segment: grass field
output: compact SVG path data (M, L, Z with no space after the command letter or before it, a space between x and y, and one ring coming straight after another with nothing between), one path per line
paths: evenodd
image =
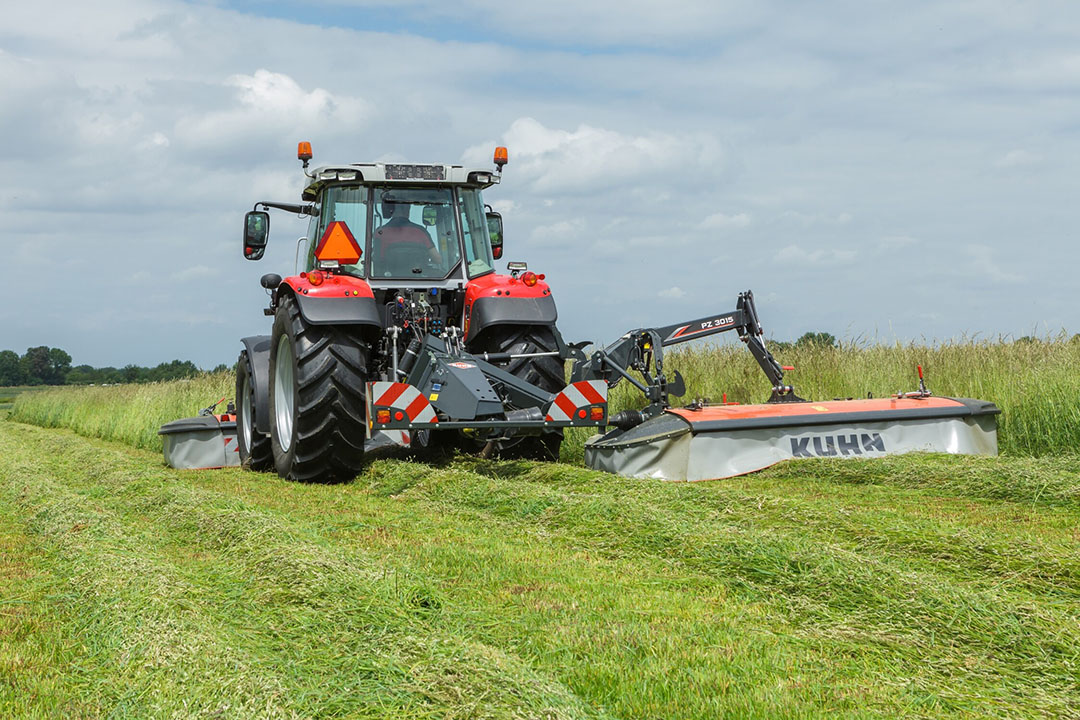
M52 390L55 389L48 386L0 386L0 417L6 415L13 407L15 399L20 395L27 393L33 393Z
M916 365L923 364L931 391L941 395L992 400L1001 408L999 446L1003 454L1039 456L1080 453L1080 373L1080 341L1066 339L1009 343L973 342L924 347L916 345L831 348L799 347L777 353L779 361L797 368L786 377L808 399L878 396L917 388ZM231 373L216 373L185 381L104 387L61 387L18 397L12 409L13 419L47 427L66 427L86 436L116 440L144 449L161 449L157 429L168 421L191 415L222 397L233 398L235 381ZM685 402L699 396L743 402L761 402L768 398L769 384L743 344L693 347L670 354L669 367L682 371L689 389ZM639 392L624 382L613 390L612 411L644 405ZM567 462L581 462L584 444L591 430L569 432L562 459Z
M11 420L0 423L0 717L283 717L554 718L1080 717L1080 484L1075 455L1076 384L1063 369L1076 357L1074 344L1012 344L966 373L950 348L879 357L870 349L846 362L865 364L877 394L912 386L907 354L921 356L935 391L996 400L1012 418L1002 433L1003 457L904 456L878 460L798 461L742 478L691 485L627 480L564 463L493 462L463 457L438 465L388 458L373 460L353 483L306 486L239 470L184 472L163 467L155 427L227 395L232 378L216 375L185 384L65 390L18 398ZM682 358L689 383L708 371L711 392L760 392L747 364L723 350ZM782 359L815 376L840 361L824 350ZM815 397L858 394L808 382L800 384ZM1051 411L1037 405L1035 391L1045 389Z

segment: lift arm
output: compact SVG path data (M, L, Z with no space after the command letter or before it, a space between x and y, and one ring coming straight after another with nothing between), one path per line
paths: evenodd
M801 402L791 387L783 383L784 370L767 349L763 340L763 330L759 321L752 291L740 292L735 311L659 328L633 330L602 350L594 351L586 363L575 363L572 380L604 379L610 388L624 378L642 390L649 402L646 414L652 416L669 406L668 395L681 396L685 391L685 385L677 370L669 384L663 370L663 347L732 330L736 330L771 383L773 392L768 402ZM640 372L645 383L638 382L627 371L632 369Z

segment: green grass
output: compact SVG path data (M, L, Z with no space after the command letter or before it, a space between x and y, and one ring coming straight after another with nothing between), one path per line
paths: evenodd
M1004 455L1050 456L1080 453L1080 372L1080 341L1061 339L1052 341L951 343L932 347L911 345L828 348L802 347L776 353L780 362L797 368L786 377L803 397L816 400L846 397L880 396L917 388L916 364L924 367L930 390L940 395L971 397L995 402L1003 411L999 419L999 448ZM66 427L86 436L117 440L140 448L161 449L157 428L171 420L192 415L218 398L234 396L234 380L230 373L216 373L185 381L103 387L54 388L17 397L11 412L13 419L47 427ZM768 398L769 384L742 343L734 345L689 347L670 352L669 367L683 373L689 390L685 402L697 397L743 402L761 402ZM562 460L580 463L590 429L568 432ZM612 410L644 405L640 393L624 381L612 392Z
M353 484L293 485L270 475L236 471L179 472L166 469L155 454L7 421L0 428L0 715L7 717L108 716L565 718L840 717L1075 717L1080 706L1080 479L1061 461L1008 458L906 457L881 463L804 461L736 480L692 485L631 481L566 465L462 459L440 466L396 460L376 460Z
M10 419L42 426L68 428L85 436L119 441L137 448L161 450L162 444L157 432L161 425L180 418L194 416L201 410L222 398L233 399L235 392L235 379L231 372L205 374L192 379L155 383L101 386L57 387L17 396L10 413ZM225 403L217 407L218 412L225 412Z
M1078 383L1068 371L1079 359L1075 342L885 348L802 349L781 355L798 390L810 397L878 395L913 387L917 361L937 393L994 400L1002 407L1001 458L913 455L875 460L796 461L742 478L699 484L669 484L618 478L580 468L581 434L567 438L563 463L493 462L464 457L439 465L390 459L373 460L352 484L305 486L238 470L179 472L163 467L156 429L231 393L229 374L155 385L55 389L18 396L10 420L0 426L0 717L415 717L448 718L959 717L1080 717L1080 475L1076 471ZM764 399L765 384L744 349L723 347L686 350L672 359L698 394L747 401ZM624 407L638 402L623 384L613 398Z
M15 399L20 395L27 393L33 393L53 389L48 386L0 386L0 418L7 411L12 409Z

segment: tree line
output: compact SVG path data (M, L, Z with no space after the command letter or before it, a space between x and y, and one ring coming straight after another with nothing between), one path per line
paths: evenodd
M72 357L63 349L40 346L29 348L22 356L11 350L0 350L0 386L41 385L76 385L155 382L193 377L203 372L190 361L175 360L162 363L154 367L143 367L131 364L121 368L111 367L96 368L89 365L72 366ZM228 371L226 364L220 364L214 371Z

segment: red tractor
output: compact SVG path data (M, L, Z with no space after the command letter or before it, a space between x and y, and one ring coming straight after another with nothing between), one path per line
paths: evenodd
M255 470L274 468L283 477L301 481L346 479L361 469L366 439L389 427L412 427L397 434L415 445L446 438L505 454L544 458L557 458L564 427L576 424L597 426L606 420L606 390L602 414L590 409L589 419L551 420L548 410L565 385L564 363L581 351L567 347L556 328L557 308L544 276L528 271L524 263L508 263L509 275L497 274L494 262L502 257L502 217L483 202L483 191L498 183L508 156L505 147L495 149L495 169L433 164L362 163L309 168L311 145L301 142L298 153L307 179L299 203L259 202L245 217L243 257L259 261L268 241L270 207L309 217L308 242L298 241L297 254L304 252L303 271L294 276L264 275L261 282L271 299L264 313L274 319L270 336L245 337L237 368L238 434L242 464ZM401 395L415 396L411 407L397 408ZM429 419L422 431L406 420Z

